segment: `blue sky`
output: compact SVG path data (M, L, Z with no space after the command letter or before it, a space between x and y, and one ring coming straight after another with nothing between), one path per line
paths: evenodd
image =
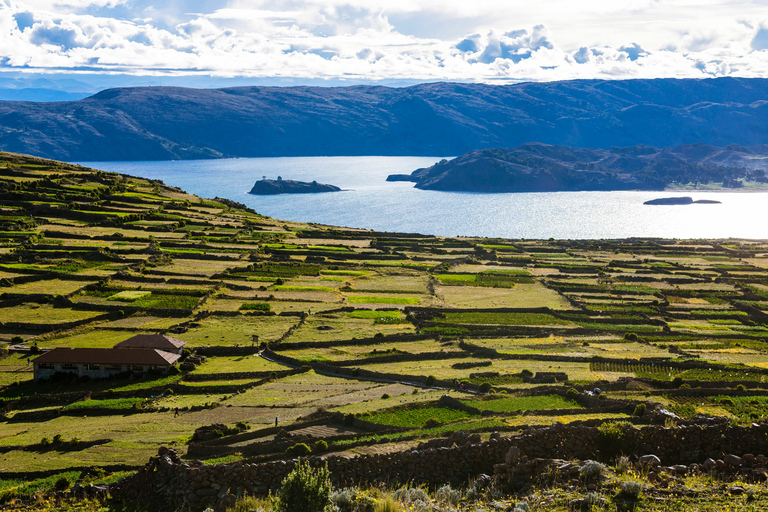
M40 76L67 74L137 76L173 81L173 77L215 77L219 79L289 80L293 83L353 83L454 80L495 83L583 78L615 78L768 76L768 0L539 0L473 1L435 0L230 0L0 0L0 73L34 72Z

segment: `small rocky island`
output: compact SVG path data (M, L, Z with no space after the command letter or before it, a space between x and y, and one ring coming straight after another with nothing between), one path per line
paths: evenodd
M273 180L265 178L256 182L249 193L257 195L295 194L334 192L342 191L340 188L329 184L321 184L314 181L310 182L306 182L290 180L284 180L279 176L277 180Z
M678 205L701 204L721 204L721 201L711 200L698 200L694 201L691 197L670 197L666 198L659 198L651 200L646 201L642 204L647 205Z

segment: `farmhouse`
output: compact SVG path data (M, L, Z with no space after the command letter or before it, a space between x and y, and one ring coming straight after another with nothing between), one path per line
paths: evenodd
M57 373L68 373L95 378L101 378L125 372L143 372L156 371L164 373L181 358L183 347L186 343L172 337L160 335L138 335L117 344L112 348L56 348L41 355L33 360L34 379L48 378Z

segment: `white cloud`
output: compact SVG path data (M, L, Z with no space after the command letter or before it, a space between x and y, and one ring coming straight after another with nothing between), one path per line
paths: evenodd
M399 79L496 81L655 77L767 76L768 61L768 23L750 0L700 0L680 0L673 5L655 0L599 0L575 3L570 0L551 0L535 3L518 0L466 2L435 0L234 0L225 3L212 0L172 0L163 4L141 0L0 0L0 69L51 70L84 69L142 74L207 74L225 76L340 78L355 80ZM408 28L431 19L449 20L451 36L421 36Z

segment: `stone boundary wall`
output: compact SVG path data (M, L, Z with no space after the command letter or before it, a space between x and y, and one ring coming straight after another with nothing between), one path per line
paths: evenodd
M458 446L417 449L398 453L364 455L355 457L331 456L324 460L312 456L307 461L316 468L327 461L335 486L383 483L393 485L410 483L436 486L447 482L458 486L480 473L493 474L495 465L505 462L505 456L512 446L518 447L519 455L531 458L594 459L609 462L618 452L638 456L653 453L665 464L701 462L708 458L722 458L728 454L763 454L768 446L768 424L758 424L748 427L731 426L724 424L710 426L696 425L668 428L657 426L624 429L621 443L611 445L596 427L554 425L549 427L529 430L515 437L502 437L495 433L488 442L479 442L478 436L465 436ZM210 466L183 463L172 450L161 448L159 456L152 459L142 471L116 486L112 493L118 497L143 498L154 504L164 503L182 510L197 512L211 505L223 510L228 494L235 495L245 493L262 495L279 488L281 481L295 466L296 460L283 460L259 464L240 462Z

